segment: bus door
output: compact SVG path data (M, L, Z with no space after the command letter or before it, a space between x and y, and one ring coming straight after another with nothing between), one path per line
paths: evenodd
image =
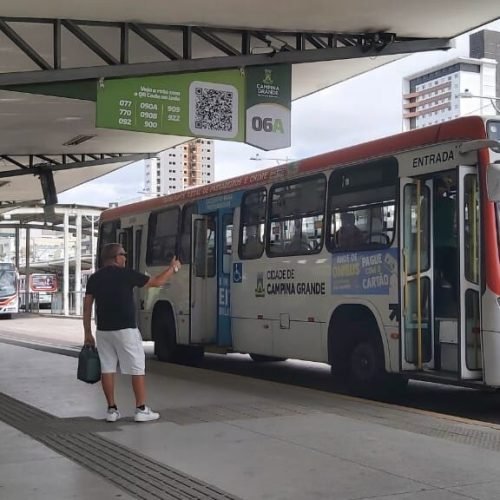
M127 254L126 263L126 267L139 271L140 271L139 263L140 261L140 250L142 234L142 226L130 226L119 230L118 235L118 241L122 246ZM137 322L140 330L144 323L144 316L143 312L144 308L144 290L136 287L133 291Z
M145 314L145 299L146 291L144 287L138 288L134 288L134 297L136 305L138 327L141 332L146 330L146 326L150 323L151 317ZM133 236L133 254L131 258L133 257L133 269L140 272L145 272L141 265L143 257L141 250L142 250L142 245L143 225L138 225L133 228L134 235Z
M400 254L401 284L400 288L401 346L401 369L409 371L431 369L436 368L435 357L434 327L433 316L433 270L431 209L432 195L432 180L425 181L420 179L402 178L400 182Z
M208 344L216 342L217 330L217 283L216 238L217 220L216 213L202 215L193 215L192 224L191 253L190 300L190 344Z
M217 335L217 345L222 346L232 346L230 300L230 279L232 264L233 224L233 209L218 210L218 222L221 229L219 232L217 245L221 250L217 256L218 261L217 270Z
M458 197L459 203L458 218L459 278L459 359L460 375L462 379L480 379L482 375L482 353L480 331L480 319L481 274L480 263L481 259L480 242L480 216L479 183L476 168L460 166L458 170Z

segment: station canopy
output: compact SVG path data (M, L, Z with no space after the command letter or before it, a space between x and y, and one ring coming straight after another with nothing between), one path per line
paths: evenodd
M15 0L2 6L0 20L0 209L44 199L40 179L50 171L58 193L185 141L182 137L95 128L95 103L91 95L100 79L224 69L275 63L292 63L292 98L297 99L358 75L410 53L448 48L450 39L500 17L499 0L419 0L400 2L389 0L255 0L251 2L238 0L169 0L105 0L66 1L54 0Z

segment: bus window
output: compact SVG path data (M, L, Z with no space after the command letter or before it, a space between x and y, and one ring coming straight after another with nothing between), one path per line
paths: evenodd
M216 254L216 241L215 237L216 233L216 222L213 215L209 215L206 220L199 220L195 221L194 239L195 255L195 277L211 277L215 276L216 268L216 262L215 258Z
M137 229L135 232L134 258L134 267L135 271L140 269L141 257L141 251L142 233L142 229Z
M103 247L107 244L113 243L117 243L116 235L118 228L119 230L120 225L119 221L109 221L101 224L99 235L99 251L97 261L99 267L101 267L100 255Z
M323 225L325 201L326 181L324 175L320 175L285 184L273 186L270 191L271 207L269 217L268 248L269 256L280 256L318 253L321 249L323 238Z
M135 261L133 241L133 228L127 228L120 231L118 237L118 241L124 249L127 255L126 264L125 262L126 267L132 269L134 265Z
M229 274L231 269L230 266L230 257L232 253L232 242L233 220L233 214L228 214L223 216L223 250L223 273Z
M178 257L182 264L189 264L191 261L191 232L192 216L195 212L195 207L194 203L189 205L185 205L182 210L182 219L180 233L180 239L178 251Z
M329 194L328 213L329 223L328 246L331 251L350 251L367 250L390 246L394 238L395 232L395 209L397 170L397 163L394 158L356 166L344 168L331 174L329 185Z
M487 125L487 136L488 138L493 140L500 141L500 121L498 120L488 120ZM492 148L493 151L497 153L500 153L500 152L499 148Z
M176 248L179 214L178 207L160 212L152 213L149 218L148 244L146 261L148 266L161 266L168 265L171 260L176 254Z
M479 284L479 272L480 268L479 263L479 248L478 248L480 224L479 186L478 176L469 174L465 176L464 183L464 202L463 206L464 216L464 265L465 276L471 283Z
M264 188L259 190L247 193L243 196L241 212L239 257L242 259L253 259L258 258L262 255L264 248L264 234L266 211L267 192Z

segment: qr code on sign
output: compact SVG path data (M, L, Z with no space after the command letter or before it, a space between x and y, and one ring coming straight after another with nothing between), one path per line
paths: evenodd
M238 92L236 88L230 85L204 82L192 82L190 86L189 99L189 124L191 132L195 135L203 135L207 137L226 138L234 138L238 132Z

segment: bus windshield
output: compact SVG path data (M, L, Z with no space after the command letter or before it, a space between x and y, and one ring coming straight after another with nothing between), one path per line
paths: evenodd
M15 271L7 270L0 270L0 297L4 297L9 296L15 294L17 290L16 275Z

